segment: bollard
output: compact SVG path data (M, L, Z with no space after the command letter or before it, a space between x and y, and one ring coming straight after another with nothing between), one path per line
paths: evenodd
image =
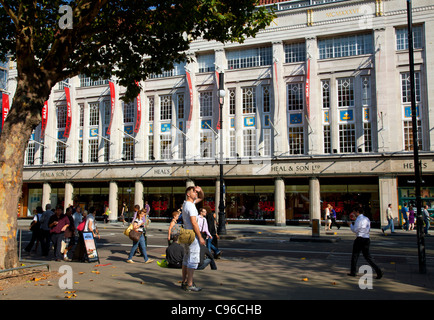
M320 224L319 219L313 219L312 222L312 237L319 237L320 235Z

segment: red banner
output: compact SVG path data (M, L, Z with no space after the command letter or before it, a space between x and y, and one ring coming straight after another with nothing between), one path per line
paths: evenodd
M65 92L67 104L67 111L66 124L65 131L63 137L68 138L69 138L70 131L71 127L71 103L70 92L70 88L66 86L65 87Z
M141 102L140 91L137 97L137 103L136 122L134 130L135 133L138 133L140 128L141 120ZM137 86L139 86L139 84L140 83L136 82Z
M2 95L2 128L3 128L5 120L9 111L10 106L9 105L9 95L4 93Z
M42 115L41 130L41 138L42 140L44 136L47 123L48 113L48 103L47 100L44 104L42 111Z
M111 81L109 82L110 92L110 97L111 109L111 113L109 125L107 129L107 135L110 135L111 133L111 127L113 119L115 104L115 86L113 82Z
M306 104L306 110L308 119L310 119L310 59L307 59L307 71L305 88Z
M220 80L218 71L215 71L216 82L217 88L217 92L219 89ZM218 110L219 114L219 117L217 123L216 129L219 130L221 129L220 124L220 116L221 118L220 111L220 105L218 109L219 111ZM222 98L219 98L219 104L220 103L224 103L221 101L220 100L222 100Z
M190 99L190 108L189 117L187 123L187 129L191 128L190 127L190 123L192 118L193 104L193 91L191 77L190 73L187 70L186 75L187 81L189 89Z

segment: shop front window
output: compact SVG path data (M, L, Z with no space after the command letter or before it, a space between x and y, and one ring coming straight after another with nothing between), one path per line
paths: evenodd
M226 208L225 212L227 220L269 220L274 219L274 185L269 186L263 185L248 185L244 186L226 186Z

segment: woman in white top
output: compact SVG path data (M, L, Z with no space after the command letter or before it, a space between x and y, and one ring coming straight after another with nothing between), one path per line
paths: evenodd
M145 222L143 221L143 217L144 217L146 213L144 210L139 210L136 217L133 221L133 229L138 232L141 232L141 237L140 235L139 241L133 241L133 246L130 252L129 256L127 260L128 263L135 263L132 259L134 254L139 246L140 246L142 252L144 257L145 263L150 263L154 261L153 259L149 259L147 255L145 238L143 232L144 234L145 228Z

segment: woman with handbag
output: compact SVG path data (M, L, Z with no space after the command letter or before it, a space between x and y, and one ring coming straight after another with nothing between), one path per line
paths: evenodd
M132 221L133 226L131 231L129 232L129 236L133 241L133 246L131 250L128 259L125 261L129 263L135 263L132 259L139 245L144 257L145 263L150 263L154 261L153 259L149 259L147 255L145 237L144 238L145 227L145 223L143 220L144 215L145 215L144 211L140 210L137 214L136 218Z

